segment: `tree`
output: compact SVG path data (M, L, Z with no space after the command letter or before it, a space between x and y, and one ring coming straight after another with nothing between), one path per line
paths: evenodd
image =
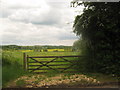
M73 48L72 46L73 51L80 51L84 49L85 47L85 42L81 39L79 39L73 43Z
M114 2L116 3L110 2L106 2L108 3L102 2L85 2L83 3L82 3L85 7L83 11L83 14L77 16L75 19L73 27L74 27L74 31L73 32L77 34L75 35L81 36L82 41L86 42L83 51L84 54L88 56L92 56L91 59L86 60L86 61L88 64L86 67L87 70L91 72L100 72L112 74L120 75L120 54L119 56L120 50L120 12L120 2Z

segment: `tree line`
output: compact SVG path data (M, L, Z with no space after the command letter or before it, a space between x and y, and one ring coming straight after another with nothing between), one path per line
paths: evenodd
M46 45L42 46L38 45L30 46L25 46L11 45L1 45L0 48L3 50L32 50L37 51L51 49L59 49L72 50L74 48L71 46L61 46L63 45L57 46Z
M81 15L77 15L74 21L73 30L73 31L76 35L80 37L79 40L74 43L74 47L81 50L82 51L81 55L82 54L89 58L85 58L81 60L84 62L83 68L88 72L98 72L107 74L111 74L119 76L120 74L120 2L83 2L81 3L77 1L78 2L74 2L73 4L77 3L77 6L82 5L84 5L84 9L82 14Z

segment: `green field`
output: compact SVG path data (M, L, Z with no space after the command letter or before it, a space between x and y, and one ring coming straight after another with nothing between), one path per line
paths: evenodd
M27 55L32 56L59 56L72 55L79 55L79 53L77 52L25 52ZM8 54L9 55L10 55L15 58L18 63L19 61L19 64L23 65L23 52L15 51L5 51L4 53Z
M3 85L4 87L7 83L8 82L17 78L28 73L29 72L24 72L23 67L23 52L17 51L3 51L2 54L2 59L3 69L2 67L3 71L2 73L3 77L2 79L3 83ZM27 55L32 56L58 56L73 55L77 55L80 53L76 52L26 52ZM44 59L45 61L49 61L52 59ZM57 64L53 62L52 64ZM35 68L37 67L33 67L31 68ZM53 66L54 68L56 67L54 66ZM43 60L43 59L39 59L42 60ZM63 63L58 63L61 64ZM42 68L44 68L43 66Z
M18 78L22 76L33 76L37 74L27 72L23 70L23 52L13 51L3 51L2 58L2 83L3 87L5 87L10 83ZM79 55L79 52L26 52L27 55L32 56L58 56L73 55ZM94 77L103 82L113 82L117 80L117 79L110 76L110 77L107 75L95 74L87 73L84 71L80 71L78 74L84 74L88 76ZM59 74L60 74L60 73L50 70L49 69L48 73L45 74L47 78L48 77L54 76ZM51 62L53 63L49 63L49 65L52 64L50 65L55 64L63 64L63 62ZM50 58L46 59L40 59L40 61L49 61L53 59L54 58ZM61 68L58 66L50 66L53 68ZM69 58L69 60L76 60L76 58ZM66 73L65 75L71 75L72 73ZM79 61L81 64L79 65L77 65L77 67L79 66L83 66L81 65L83 64ZM57 61L61 61L61 59L57 59ZM68 66L61 66L62 68L65 67L64 68ZM78 68L80 69L76 69L76 70L80 70L83 68ZM104 80L101 78L105 77ZM68 64L66 63L68 62L64 63L64 64ZM35 68L37 67L33 67L31 68ZM41 68L45 68L47 67L43 67ZM30 64L33 65L35 64ZM77 73L73 73L74 74L75 74ZM32 61L31 59L30 61ZM40 65L39 63L38 65ZM71 70L70 68L69 70ZM45 71L44 69L43 71Z
M26 52L27 55L32 56L58 56L73 55L78 55L78 52ZM55 66L49 66L52 68L56 69L57 72L58 70L58 72L62 70L63 69L59 69L59 70L56 68L66 68L70 66L69 64L72 64L69 62L52 62L46 65L58 65L63 64L67 64L69 65ZM6 52L9 53L15 58L16 58L17 62L19 62L21 66L22 64L23 66L23 52L19 52L16 51L12 52ZM49 68L45 66L43 66L39 69L51 69L49 70L35 70L35 72L47 72L45 71L50 72L51 72L52 69ZM41 61L50 61L54 59L55 58L37 58L36 60ZM37 63L31 63L28 65L41 65L43 64ZM28 68L31 69L35 69L40 66L32 66ZM63 59L59 58L54 61L65 61ZM76 58L65 58L65 59L69 60L73 60ZM35 61L31 59L30 59L29 58L29 62L33 61L31 62ZM70 69L67 71L71 70L75 71L72 69ZM29 71L31 71L30 69Z

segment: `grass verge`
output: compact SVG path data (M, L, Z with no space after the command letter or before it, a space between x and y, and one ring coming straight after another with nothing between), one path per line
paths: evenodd
M25 74L27 72L23 72L25 71L23 70L21 65L17 60L17 59L12 56L12 55L7 53L3 53L2 56L2 87L5 87L9 81L13 80Z

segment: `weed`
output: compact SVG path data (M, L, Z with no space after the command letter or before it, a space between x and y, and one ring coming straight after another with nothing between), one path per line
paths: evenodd
M60 74L60 72L58 71L50 70L52 71L48 71L48 73L44 74L48 77L52 77L58 75L56 74Z
M26 83L25 80L18 80L16 83L17 87L24 87Z

